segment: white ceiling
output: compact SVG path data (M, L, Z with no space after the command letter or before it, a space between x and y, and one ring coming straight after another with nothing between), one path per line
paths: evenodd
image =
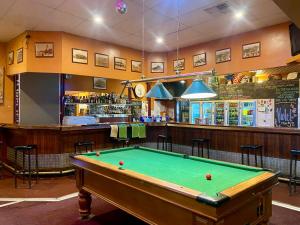
M275 3L271 0L145 0L145 49L148 51L166 51L176 49L177 45L181 47L216 39L234 34L240 33L284 22L289 20L287 16L281 11ZM26 30L53 31L64 31L70 33L126 46L138 49L142 49L142 0L124 0L127 4L128 10L125 15L121 15L115 11L115 6L116 0L0 0L0 41L5 42L15 37L22 32ZM232 12L225 14L220 13L212 15L203 10L209 8L221 3L227 3L233 11L243 8L245 12L244 18L240 20L235 19ZM177 1L180 6L179 13L180 26L179 41L177 41ZM96 25L93 21L94 15L101 15L105 23ZM165 40L164 44L157 44L155 40L157 36L162 36Z

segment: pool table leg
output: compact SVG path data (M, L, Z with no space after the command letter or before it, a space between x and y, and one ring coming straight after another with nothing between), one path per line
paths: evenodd
M265 220L264 220L258 225L268 225L269 223L269 219Z
M92 203L91 195L90 193L82 189L79 192L78 196L79 208L79 212L80 216L82 219L86 219L90 216L91 212L91 201Z

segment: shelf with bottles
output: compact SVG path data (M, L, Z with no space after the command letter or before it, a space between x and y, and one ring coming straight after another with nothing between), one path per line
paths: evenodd
M63 98L63 102L65 105L72 104L96 104L103 105L118 104L122 105L129 104L129 101L128 96L122 96L122 99L118 94L111 92L113 93L108 93L88 92L72 92L68 91L70 92L66 92Z

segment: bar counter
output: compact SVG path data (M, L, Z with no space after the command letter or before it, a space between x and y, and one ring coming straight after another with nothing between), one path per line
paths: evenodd
M156 144L157 134L169 134L172 138L175 151L190 151L193 138L206 138L210 139L211 153L212 158L240 163L240 146L249 144L262 145L264 150L264 159L266 167L279 170L284 174L287 174L290 149L300 149L300 129L288 128L247 127L207 126L169 122L171 123L147 123L147 134L146 145L154 147ZM45 126L4 124L0 125L0 140L4 141L2 157L7 165L11 165L13 158L13 147L19 145L36 144L38 147L41 170L50 171L56 170L61 171L70 169L69 155L74 152L74 143L81 141L94 141L96 149L105 149L113 147L110 137L110 123L87 126L77 126L49 125Z

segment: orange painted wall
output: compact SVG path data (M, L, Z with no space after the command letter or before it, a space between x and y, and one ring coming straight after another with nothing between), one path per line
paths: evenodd
M27 51L28 47L26 43L26 37L25 39L26 33L25 31L24 33L23 33L6 44L6 60L7 62L8 53L12 51L14 52L14 59L13 64L9 65L6 66L7 70L6 70L8 75L14 75L20 73L22 73L28 71L27 66ZM19 48L23 48L23 62L19 63L17 63L17 57L16 53Z
M115 79L138 79L141 77L141 73L131 72L131 60L141 60L141 52L130 48L119 46L95 40L64 33L62 37L62 73L71 74L77 74L87 76L94 76L110 78ZM82 64L72 63L72 48L88 50L88 64ZM95 67L94 56L95 52L109 55L109 68ZM114 57L119 57L127 59L127 66L126 71L118 70L114 70Z
M93 88L93 77L83 76L73 76L69 79L66 79L65 82L65 90L68 91L80 91L93 92L108 93L112 92L119 93L122 91L123 87L123 85L121 85L121 80L113 79L107 79L107 89L105 90L98 90Z
M62 69L61 70L62 64L62 32L37 32L31 31L27 33L31 36L30 37L28 47L27 56L28 60L27 61L27 71L30 72L37 72L56 73L60 73ZM35 43L38 42L53 42L54 44L54 57L44 58L35 57Z
M13 79L10 77L6 76L6 69L5 71L6 65L6 55L7 57L5 45L6 44L0 43L0 67L4 67L4 103L2 104L0 104L0 123L13 123L13 111L14 107L13 94Z
M251 70L268 68L282 66L286 65L287 59L291 57L289 33L288 23L281 24L261 29L229 37L192 46L180 49L179 58L185 58L185 70L181 73L210 70L214 67L218 74L247 71ZM254 42L261 42L261 57L242 59L242 45ZM231 48L231 61L217 64L215 62L215 51L226 48ZM193 55L205 52L207 53L207 65L199 67L193 68L192 61ZM168 70L169 74L174 74L173 67L173 62L176 58L176 52L168 52Z

